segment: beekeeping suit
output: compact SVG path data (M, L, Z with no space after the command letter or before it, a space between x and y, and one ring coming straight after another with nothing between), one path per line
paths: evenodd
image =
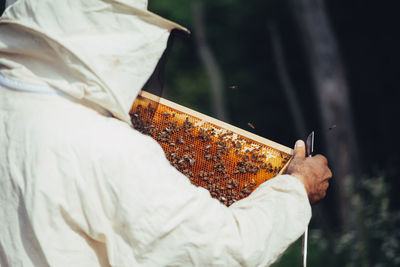
M154 140L131 129L128 112L139 91L152 73L165 48L172 29L187 30L178 25L147 11L147 0L19 0L5 10L0 23L0 266L238 266L265 266L270 264L294 241L302 234L311 217L311 211L304 185L292 176L283 175L264 183L249 196L227 208L211 197L207 190L193 186L188 179L169 164L160 146Z

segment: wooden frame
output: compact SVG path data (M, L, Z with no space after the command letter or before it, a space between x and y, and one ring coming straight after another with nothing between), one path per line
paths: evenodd
M177 110L197 118L204 121L208 122L217 126L233 132L237 134L248 138L265 145L293 156L293 149L267 139L229 124L206 115L175 103L173 102L144 91L142 91L138 94L143 97L159 103L166 106Z

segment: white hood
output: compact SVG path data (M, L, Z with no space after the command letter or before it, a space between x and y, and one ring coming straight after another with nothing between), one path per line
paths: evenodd
M25 82L50 86L76 98L89 101L97 104L109 111L116 117L130 124L129 111L134 100L143 86L151 75L166 47L171 29L188 30L176 24L147 11L147 0L19 0L7 8L0 20L0 72L7 77Z

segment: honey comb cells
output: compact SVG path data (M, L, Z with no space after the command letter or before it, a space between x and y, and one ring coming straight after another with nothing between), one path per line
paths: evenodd
M263 182L274 177L287 166L291 158L292 150L268 140L186 108L164 99L156 97L143 91L138 97L133 105L130 113L133 125L135 129L154 138L161 146L171 164L188 178L194 185L203 187L209 191L212 197L217 199L222 203L228 206L241 199L246 197Z

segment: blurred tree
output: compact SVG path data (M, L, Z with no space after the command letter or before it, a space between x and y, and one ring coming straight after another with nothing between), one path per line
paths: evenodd
M304 49L308 58L311 75L316 92L322 121L322 130L326 144L326 148L335 179L333 183L335 188L334 192L336 196L336 205L339 209L340 220L343 230L354 229L354 218L352 218L348 196L344 195L346 184L346 180L352 175L356 174L359 169L359 155L357 147L350 103L349 98L349 89L344 72L344 68L340 59L340 55L335 38L330 25L325 8L324 1L316 0L289 0L289 6L293 12L295 20L297 23L303 43ZM333 125L338 125L332 132L327 130Z
M205 26L204 13L204 5L203 1L195 0L192 5L193 21L194 33L196 45L200 58L209 77L211 85L211 101L214 113L217 118L223 121L228 122L228 112L225 103L226 99L224 95L224 85L223 76L219 66L215 57L207 41Z
M287 99L295 127L298 139L304 138L307 134L303 113L299 101L299 99L296 94L296 90L294 86L287 67L284 53L280 35L279 36L278 30L274 22L272 20L268 22L268 26L271 37L271 43L276 66L278 75L282 85L283 90Z

